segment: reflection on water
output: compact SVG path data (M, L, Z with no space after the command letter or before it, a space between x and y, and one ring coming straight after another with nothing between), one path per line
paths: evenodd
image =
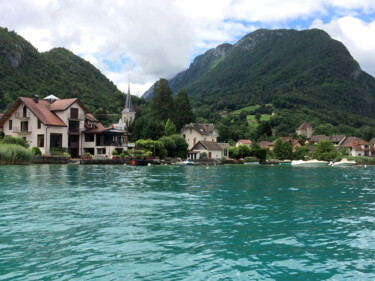
M329 167L302 169L289 167L251 166L186 167L162 166L141 167L113 166L37 165L33 166L0 166L0 280L34 280L38 279L81 280L256 280L371 280L375 278L375 167L354 167L342 169Z

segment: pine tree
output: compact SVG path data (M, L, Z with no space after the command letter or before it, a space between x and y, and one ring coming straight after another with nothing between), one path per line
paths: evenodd
M161 79L154 84L154 92L153 97L150 104L151 110L151 114L152 118L157 119L155 120L166 122L169 118L173 119L175 110L174 103L172 96L172 92L169 85L168 80L164 79Z
M181 89L178 93L175 101L176 109L176 115L175 122L176 126L179 131L184 125L194 121L194 117L189 98L185 90Z

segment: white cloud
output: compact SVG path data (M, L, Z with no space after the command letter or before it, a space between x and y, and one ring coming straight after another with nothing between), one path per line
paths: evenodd
M327 25L316 20L312 26L324 29L345 44L364 69L374 75L373 58L374 23L367 23L360 20L358 15L363 13L368 16L375 12L375 0L304 0L256 0L161 0L157 1L145 0L18 0L1 0L0 5L0 25L18 33L33 44L40 51L46 51L54 47L64 47L86 59L98 68L122 90L127 90L127 75L131 74L131 80L134 85L132 92L139 95L160 77L169 78L187 67L192 57L225 42L233 43L246 34L258 28L301 28L310 26L312 20L317 18L332 19ZM352 17L342 17L348 14Z
M347 48L351 54L359 63L362 69L372 75L375 75L375 21L367 23L357 18L351 17L343 17L325 24L320 20L315 20L311 27L325 30L333 38L342 42Z

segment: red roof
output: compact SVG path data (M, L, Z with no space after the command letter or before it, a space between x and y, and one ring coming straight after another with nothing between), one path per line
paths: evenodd
M251 145L252 143L252 141L251 140L241 139L236 142L238 143L243 143L241 144Z

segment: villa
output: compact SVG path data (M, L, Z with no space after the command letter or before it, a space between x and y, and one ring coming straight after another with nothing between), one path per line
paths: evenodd
M37 95L32 98L20 97L0 119L0 127L5 135L9 135L15 137L22 137L28 142L30 147L38 147L43 154L49 154L52 147L58 149L67 148L72 157L78 157L88 152L95 156L110 157L113 150L120 152L128 149L127 140L128 134L126 130L122 130L115 128L105 128L86 108L79 99L75 98L67 99L60 99L51 95L41 100Z
M214 125L215 124L209 123L202 124L194 123L190 123L185 125L184 125L180 132L180 135L185 139L188 144L188 149L190 150L200 141L202 141L217 142L217 138L219 135L217 130Z

